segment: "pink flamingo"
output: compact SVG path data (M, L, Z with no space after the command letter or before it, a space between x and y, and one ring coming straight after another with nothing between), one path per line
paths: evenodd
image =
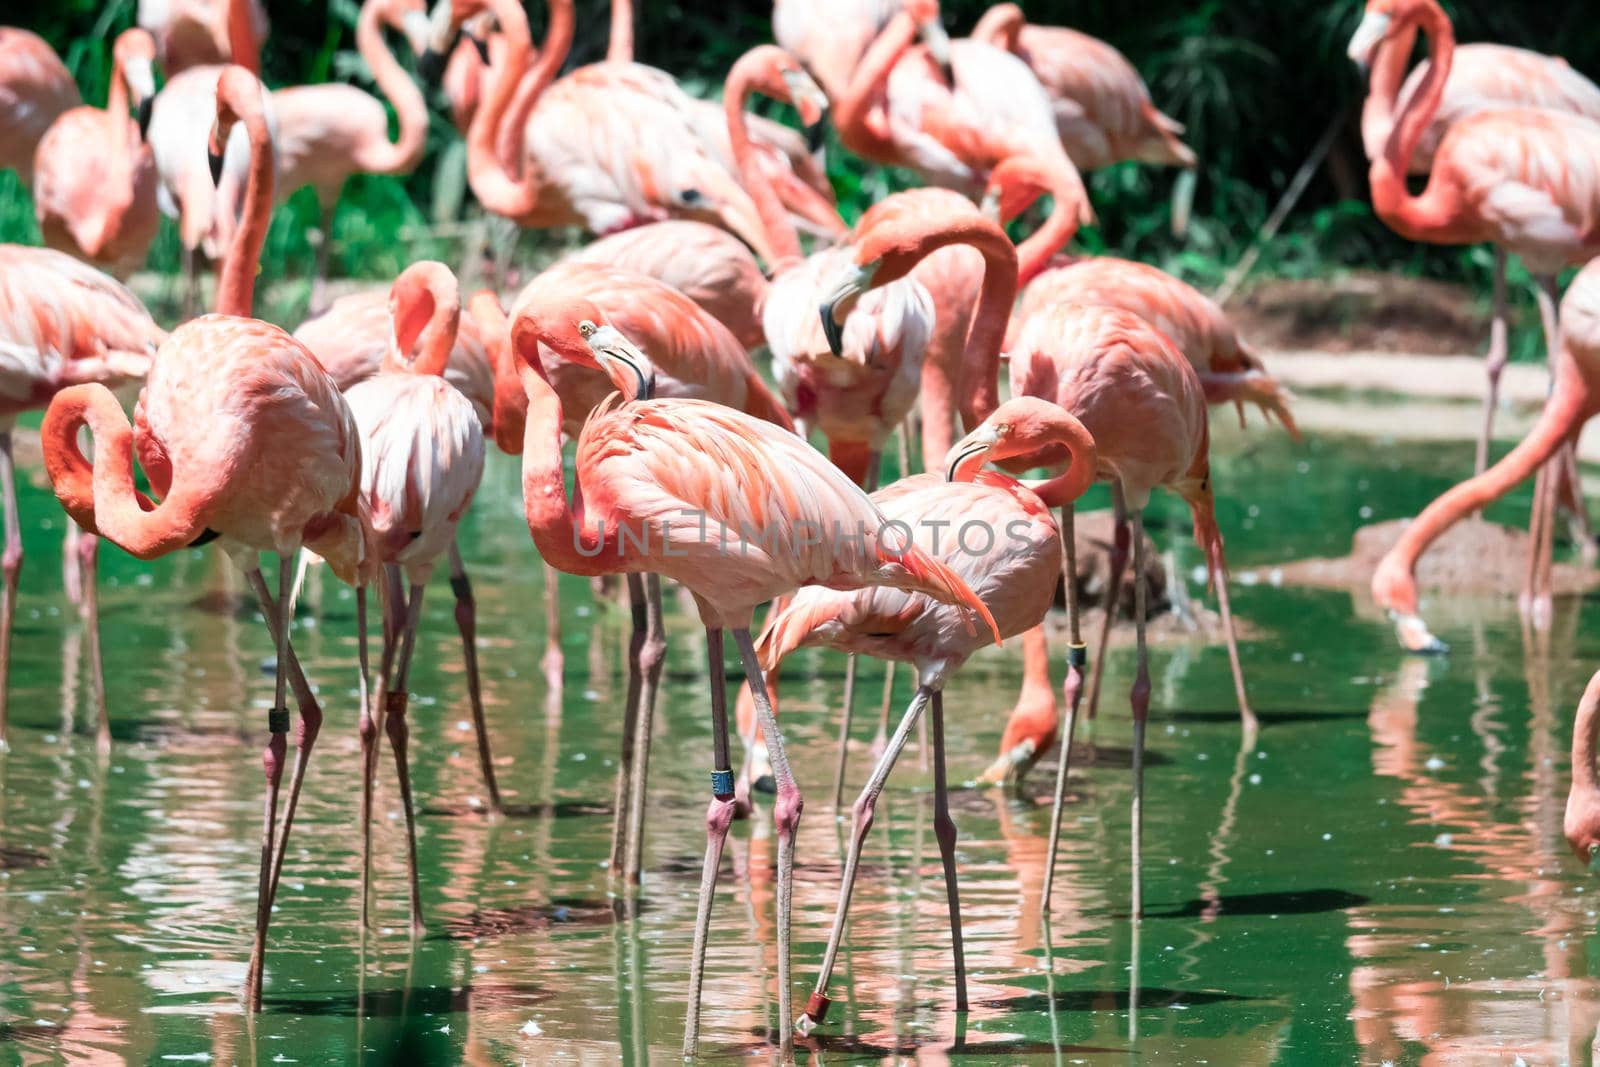
M46 249L0 244L0 344L8 353L0 380L0 487L5 525L5 547L0 562L4 580L4 599L0 603L0 749L4 746L11 639L24 549L15 491L12 430L21 413L43 407L58 392L89 381L124 390L145 378L154 352L166 336L137 298L115 279L63 253ZM88 631L90 667L97 713L97 739L101 752L108 752L111 740L100 665L95 574L98 540L84 535L75 547L82 570L83 610Z
M972 31L972 38L1009 51L1025 62L1048 94L1060 138L1073 162L1084 170L1099 169L1125 159L1188 168L1196 166L1196 154L1180 139L1185 126L1155 108L1143 79L1120 51L1104 41L1068 28L1028 23L1020 6L1014 3L998 3L988 9Z
M684 1052L692 1056L698 1041L699 997L710 912L722 848L734 807L723 672L723 631L731 627L755 699L777 779L779 997L781 1018L790 1019L789 916L792 897L794 836L802 804L771 709L748 626L755 606L806 585L897 585L970 607L990 626L988 611L960 577L917 547L880 534L885 518L865 494L797 436L780 427L718 404L688 399L648 399L653 375L650 363L589 300L562 293L525 293L513 310L509 335L529 402L523 461L524 500L530 532L543 558L569 574L654 573L680 581L694 594L708 637L713 731L712 800L707 811L707 847L694 938ZM605 368L620 392L589 416L577 443L575 504L567 496L561 453L562 402L543 370L540 345L577 364ZM783 1027L784 1053L793 1046L787 1026ZM849 531L842 539L825 535L835 529Z
M580 225L602 235L650 221L682 216L727 227L764 255L765 241L748 195L703 144L675 99L662 99L664 75L633 64L593 64L554 80L571 44L573 24L572 0L553 0L544 43L530 70L527 19L516 0L487 0L506 40L505 59L476 114L467 141L469 183L484 208L528 227ZM452 38L462 21L483 9L485 0L442 0L435 22L444 22ZM520 169L509 158L521 158Z
M1431 503L1405 530L1377 566L1371 585L1374 601L1394 617L1398 639L1408 651L1433 652L1446 650L1419 616L1415 569L1417 560L1437 538L1458 521L1499 499L1541 468L1562 449L1574 443L1586 422L1600 411L1600 260L1592 261L1571 281L1560 305L1560 346L1552 362L1553 385L1537 424L1515 448L1485 472L1456 485ZM1551 519L1555 484L1541 479L1535 491L1533 532L1537 545L1530 560L1529 588L1548 588L1551 549L1537 523Z
M968 1010L955 858L956 827L949 813L944 756L943 687L971 655L987 644L986 636L972 631L960 610L894 587L846 591L815 587L802 589L766 626L756 649L769 676L798 648L817 645L916 665L917 692L852 809L852 830L831 934L814 990L796 1026L804 1033L823 1021L830 1002L827 991L842 936L863 844L872 823L877 798L924 707L931 706L936 835L943 863L955 961L956 1011ZM890 520L908 526L919 545L953 569L988 606L1003 638L1038 627L1049 609L1062 559L1061 539L1046 502L1010 477L978 470L954 454L949 478L928 473L900 480L873 494L872 500ZM1080 423L1059 407L1031 397L1004 404L996 416L1005 433L1030 442L1033 448L1063 446L1071 456L1070 471L1052 489L1065 509L1093 483L1097 466L1094 442Z
M389 379L405 368L406 347L401 345L395 358L397 316L417 327L431 301L436 315L452 314L458 324L449 330L445 319L415 335L418 349L453 330L442 379L468 401L480 425L478 441L491 430L494 407L494 366L475 318L462 314L459 286L440 264L424 261L390 287L342 295L322 314L303 323L293 334L321 363L352 407L367 441L364 403L370 403L371 390L363 390L359 404L354 389L389 369ZM477 604L459 545L450 539L450 589L456 599L456 619L467 669L467 689L478 741L478 763L493 811L504 811L485 724L477 660ZM424 352L410 365L415 374L431 373L421 369L430 352ZM419 380L432 390L438 385L431 376ZM454 414L453 400L436 415ZM390 381L390 389L420 389ZM406 558L422 549L413 544L405 551ZM373 456L370 443L362 447L365 458ZM437 553L427 556L427 565L432 566ZM459 478L459 466L447 473Z
M16 171L25 185L31 184L36 147L47 130L62 113L81 104L81 95L71 75L49 44L33 32L3 25L0 29L0 169L10 168Z
M311 303L314 310L322 306L330 250L333 215L342 189L351 174L405 175L417 168L426 147L428 112L422 93L391 53L382 36L385 25L407 34L416 50L424 47L430 30L422 0L364 0L356 24L356 45L384 98L383 102L355 86L328 83L287 87L271 94L279 125L275 142L279 160L279 194L285 198L308 184L314 189L321 216ZM398 116L398 137L391 143L385 100Z
M217 82L216 118L208 150L219 157L235 123L247 129L251 148L245 216L224 263L218 287L218 313L184 323L157 350L131 426L109 390L97 383L63 389L52 401L41 430L46 467L57 496L78 524L146 560L213 538L246 573L277 641L276 689L263 763L267 781L255 934L244 996L251 1010L260 1009L266 938L274 895L306 766L321 722L321 711L292 654L287 606L293 553L305 545L328 561L338 576L357 585L365 698L365 580L371 556L362 520L360 436L353 416L332 381L308 351L281 329L250 317L254 276L271 209L273 160L260 83L244 68L226 67ZM301 711L297 753L281 840L274 834L288 720L285 683L293 684ZM279 556L279 594L274 599L259 568L262 551ZM161 503L144 498L134 486L134 448ZM99 446L92 466L78 449L77 434L87 426Z
M841 100L849 87L851 78L873 41L900 9L902 0L774 0L772 19L774 39L783 50L796 57L821 86L830 101Z
M1232 624L1222 539L1215 521L1209 459L1209 430L1204 390L1192 366L1162 333L1138 317L1121 309L1067 304L1028 320L1010 354L1012 394L1047 399L1077 417L1098 446L1099 476L1111 481L1118 513L1131 510L1136 600L1137 670L1131 694L1134 727L1133 868L1133 915L1142 913L1141 853L1144 739L1149 702L1145 620L1142 510L1158 485L1179 494L1191 508L1197 544L1203 549L1219 601L1247 746L1258 728L1246 695ZM1060 449L1029 450L1005 444L1003 413L996 413L951 452L965 462L1004 460L1007 468L1019 470L1060 464ZM1069 677L1068 720L1062 737L1053 822L1057 827L1070 756L1078 683ZM1045 898L1048 903L1051 875L1047 874ZM997 436L1001 445L986 444Z
M208 165L207 136L214 119L216 89L222 66L197 66L170 77L152 100L144 138L152 149L159 178L158 203L163 213L177 219L180 243L184 252L184 292L182 314L185 319L192 317L199 304L199 255L216 261L229 248L243 202L243 192L249 165L249 141L242 126L235 127L221 160L219 180ZM277 121L270 97L263 89L266 120L272 139L277 137ZM235 43L234 54L246 50L247 44ZM255 65L240 64L254 71Z
M1600 849L1600 782L1596 775L1597 742L1600 738L1600 670L1591 677L1576 711L1571 742L1571 768L1572 780L1564 815L1564 836L1580 861L1588 865Z
M1557 111L1600 120L1600 87L1559 58L1488 42L1455 47L1453 40L1448 44L1451 60L1437 107L1416 144L1407 172L1427 175L1446 132L1457 123L1479 112L1526 108ZM1418 30L1425 18L1436 25L1449 19L1434 0L1414 0L1405 4L1372 2L1367 5L1368 17L1350 44L1351 57L1370 70L1370 85L1361 116L1362 139L1369 161L1382 157L1396 126L1396 115L1405 113L1417 99L1432 64L1426 59L1405 76ZM1475 473L1485 470L1500 378L1506 361L1506 245L1495 243L1494 310L1486 368L1488 383L1482 427L1475 455Z
M406 821L412 928L419 935L423 928L416 857L415 822L408 767L407 684L426 584L440 556L449 551L482 771L495 808L500 806L480 700L472 597L455 543L456 529L482 478L485 432L472 402L443 377L456 345L461 312L460 292L454 275L441 263L423 260L408 267L394 282L390 297L391 343L380 373L350 387L344 394L361 436L361 490L370 520L376 555L386 572L385 619L379 690L384 726L391 741ZM364 705L360 727L363 764L362 818L363 922L367 914L371 805L378 725ZM401 586L402 573L409 584L409 599Z
M171 76L196 66L217 66L232 62L259 74L259 51L270 27L261 0L140 0L135 23L153 35L164 70Z
M937 0L908 0L880 34L859 63L843 96L832 99L835 123L844 145L870 161L912 168L933 183L977 195L992 167L1009 156L1030 153L1053 159L1076 173L1057 133L1048 96L1026 64L1006 50L972 39L949 42L940 24ZM1084 211L1083 222L1092 218L1080 181L1074 201ZM912 49L920 32L928 44Z
M160 225L156 199L157 177L153 154L142 139L138 125L129 115L130 105L141 112L156 93L153 70L154 42L145 30L134 28L119 34L113 48L113 65L106 109L79 106L63 113L46 131L34 156L34 213L45 243L94 263L127 271L141 265Z
M648 276L589 264L562 262L544 272L526 286L518 301L570 299L589 300L605 310L613 326L651 349L655 396L701 400L737 409L792 433L793 425L778 399L769 391L742 345L713 317L671 286ZM627 584L633 608L633 629L618 778L611 870L632 884L639 881L653 713L665 651L659 578L630 573ZM584 424L614 391L613 383L590 365L569 359L555 348L540 349L541 364L562 403L564 436L580 441ZM500 371L494 423L497 445L514 455L522 451L527 404L509 350L495 361ZM486 336L504 335L493 297L473 303ZM546 571L550 633L558 628L555 573Z
M1438 112L1452 67L1455 37L1448 19L1432 0L1373 0L1351 41L1350 54L1358 59L1370 55L1375 45L1395 35L1425 32L1430 42L1430 64L1417 91L1400 114L1383 153L1372 160L1369 182L1377 215L1405 238L1439 244L1491 243L1521 257L1539 281L1537 291L1549 354L1560 351L1556 272L1566 265L1584 262L1600 252L1600 125L1580 116L1553 111L1509 110L1479 112L1453 123L1437 147L1425 191L1415 195L1405 187L1419 144ZM1542 513L1546 493L1536 489L1534 560L1543 554L1553 526ZM1539 626L1548 617L1550 589L1529 586L1523 603ZM1404 639L1422 640L1427 631L1401 622ZM1540 477L1558 483L1563 463ZM1532 581L1548 576L1537 564L1529 567Z

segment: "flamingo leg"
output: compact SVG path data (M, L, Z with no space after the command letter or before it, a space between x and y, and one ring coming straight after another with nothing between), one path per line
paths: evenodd
M792 909L795 845L799 822L803 811L803 798L793 775L751 634L747 628L741 626L733 631L764 737L775 781L776 797L773 810L774 826L778 836L776 917L778 962L778 996L780 1051L786 1059L793 1056L793 1033L787 1022L793 1017L790 969L790 920Z
M1069 662L1064 688L1065 725L1059 732L1059 749L1041 906L1044 922L1048 925L1050 902L1059 843L1061 821L1070 765L1072 741L1086 662L1085 651L1081 638L1080 610L1076 581L1075 505L1062 504L1060 528L1063 552L1063 574L1069 621Z
M564 659L561 643L561 621L558 573L549 563L544 563L546 618L546 648L542 661L548 688L557 690L561 688Z
M318 195L320 217L313 278L309 301L308 315L316 315L326 306L326 291L332 241L332 226L339 193L323 204L320 190Z
M636 755L637 719L643 682L640 660L647 624L643 575L627 574L626 579L632 619L632 632L628 654L628 681L625 699L613 808L614 816L610 857L608 869L614 875L624 877L628 853L628 835L631 823L632 778Z
M851 837L846 857L833 924L816 983L803 1013L794 1026L804 1035L824 1021L831 1002L827 992L840 947L864 841L873 823L876 803L892 768L908 740L911 732L933 693L920 684L911 702L853 806Z
M277 805L286 747L285 735L288 729L288 713L285 701L289 635L288 619L276 611L269 596L262 599L262 609L276 636L275 697L269 716L269 741L263 753L263 765L267 788L264 807L255 937L246 981L245 994L249 1012L260 1012L265 948L271 912L271 877L274 861ZM286 597L289 590L289 572L286 564L280 558L280 597ZM265 581L257 567L250 572L251 585L259 581L264 591Z
M957 829L949 810L945 758L942 690L936 690L931 696L931 715L932 753L935 782L935 805L934 828L941 854L950 920L956 989L956 1010L961 1013L968 1010L966 974L955 853Z
M1240 715L1243 747L1247 750L1253 749L1259 730L1259 720L1250 706L1243 676L1234 623L1230 605L1228 576L1221 537L1217 530L1214 515L1209 515L1206 521L1210 533L1206 550L1212 573L1215 577L1219 606Z
M15 488L14 464L11 429L0 430L0 493L3 497L3 505L5 546L0 561L4 583L3 599L0 603L0 753L7 750L6 736L11 646L20 574L24 553Z
M892 703L897 662L890 660L885 665L885 674L884 689L879 709L878 729L869 751L875 760L881 757L886 748L889 735L888 724Z
M1114 481L1112 487L1114 526L1113 544L1110 556L1110 574L1101 632L1090 680L1089 702L1086 717L1092 721L1097 717L1100 689L1109 637L1120 600L1122 580L1127 565L1129 536L1126 505L1120 483Z
M1131 515L1133 546L1137 662L1135 680L1130 692L1130 703L1133 721L1133 750L1132 759L1133 793L1131 819L1131 916L1136 921L1142 918L1142 850L1144 749L1150 692L1146 638L1147 584L1144 568L1144 533L1142 509L1134 509Z
M382 735L382 705L388 693L401 623L402 600L397 568L386 564L379 586L382 618L382 650L380 658L378 707L364 700L359 727L363 769L361 813L362 830L361 869L362 928L366 928L370 921L371 824L379 743Z
M1492 429L1498 403L1498 391L1500 379L1508 358L1506 284L1507 253L1498 244L1495 248L1495 267L1493 283L1494 296L1489 348L1485 360L1487 383L1482 425L1475 452L1475 474L1482 474L1487 467L1488 452L1492 438Z
M857 676L858 656L848 654L847 659L839 731L833 805L835 812L841 808L847 759L847 749L853 714L853 707Z
M646 627L639 657L642 674L642 682L635 719L634 764L629 802L628 849L625 873L628 884L636 885L640 882L642 865L642 845L649 758L656 701L664 663L665 649L660 577L652 573L644 578Z
M1542 479L1536 483L1535 505L1542 512L1533 544L1527 593L1529 614L1536 630L1548 625L1552 608L1552 593L1549 583L1550 558L1553 554L1553 537L1556 495L1559 487L1561 458L1558 450L1557 455L1545 463L1540 473ZM1536 295L1546 342L1547 359L1553 364L1562 349L1557 305L1559 293L1556 277L1547 276L1537 279Z
M183 271L184 292L182 312L180 319L184 321L194 318L200 305L200 290L201 286L198 248L185 249Z
M79 537L76 549L82 581L80 611L87 634L87 653L91 695L96 711L96 733L97 751L102 759L110 754L112 743L104 679L102 650L100 640L97 583L98 535L84 533Z
M474 593L457 543L453 538L449 552L450 584L455 600L455 618L462 641L464 663L480 766L492 811L501 812L503 806L493 764L491 742L483 706L481 680L476 644L476 610Z
M713 796L706 813L707 841L694 933L683 1048L684 1057L696 1055L704 961L709 929L711 908L725 840L734 815L734 795L730 763L726 701L726 683L723 659L723 630L707 627L707 641L713 748Z
M385 730L391 742L406 826L412 936L421 936L425 930L422 915L417 857L415 813L408 764L408 748L409 730L407 718L409 668L412 660L425 587L420 583L412 583L403 632L403 643L397 665L395 683L386 695Z
M1558 500L1570 515L1569 531L1572 538L1579 547L1581 558L1586 566L1592 567L1600 553L1600 546L1596 545L1593 532L1582 493L1581 475L1578 468L1575 440L1568 440L1559 453L1562 462L1563 474Z

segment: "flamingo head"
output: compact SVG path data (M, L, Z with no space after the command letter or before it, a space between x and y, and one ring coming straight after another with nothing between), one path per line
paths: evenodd
M1347 56L1363 70L1370 68L1379 48L1404 19L1404 13L1399 9L1406 5L1406 0L1368 0L1362 19L1347 45Z
M513 354L532 366L539 366L538 345L542 343L569 362L605 372L622 395L631 399L649 399L654 390L655 370L649 358L612 325L604 311L586 295L536 291L524 294L512 309L510 333Z
M1006 158L991 171L981 204L981 211L986 218L1001 224L1007 223L1018 216L1042 196L1050 192L1054 183L1049 164L1033 155L1014 155Z
M467 21L485 16L484 0L437 0L432 10L427 16L425 28L419 24L414 31L408 23L406 33L417 56L417 71L420 79L427 83L437 83L442 75L458 36Z
M136 110L141 141L145 139L149 124L156 90L154 68L156 49L154 38L146 31L136 27L125 31L117 37L114 47L114 59L127 88L130 105Z
M938 68L947 85L953 85L954 77L951 61L951 45L949 36L942 23L940 8L937 0L904 0L903 9L916 24L919 38L928 50L929 56Z
M448 267L437 261L424 260L411 264L397 278L391 288L388 306L392 325L389 353L384 366L390 370L409 369L418 373L443 374L459 328L462 305L459 283Z
M218 78L216 102L216 118L210 134L207 148L210 171L214 184L221 181L224 157L229 136L235 126L255 119L265 126L265 90L258 78L243 66L231 65L223 68Z
M1563 831L1570 848L1581 862L1592 865L1600 858L1600 795L1575 783L1570 792L1565 809Z
M1024 469L1058 461L1063 448L1070 465L1063 479L1052 479L1052 485L1059 488L1059 500L1053 487L1049 504L1068 503L1086 491L1098 472L1098 454L1092 437L1082 423L1063 407L1036 397L1020 396L1003 403L975 429L951 448L946 457L946 479L952 482L971 482L988 462Z

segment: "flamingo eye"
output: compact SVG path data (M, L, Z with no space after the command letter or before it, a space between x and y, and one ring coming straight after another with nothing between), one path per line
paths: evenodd
M578 327L580 333L584 338L588 338L592 336L597 332L599 328L593 321L585 319L579 322Z

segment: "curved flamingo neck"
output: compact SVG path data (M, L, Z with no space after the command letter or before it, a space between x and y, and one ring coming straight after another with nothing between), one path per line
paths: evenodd
M419 268L414 267L397 281L391 296L391 339L383 367L385 371L437 376L444 375L458 335L461 311L459 288L453 276L443 269L429 270L420 278L406 276ZM418 317L425 316L419 327Z
M383 37L384 0L369 0L361 7L356 29L357 49L367 63L380 92L395 109L399 126L397 139L364 146L362 168L365 172L390 174L410 172L420 162L426 146L428 115L425 101L420 90L395 59Z
M243 67L259 78L261 72L259 48L249 0L226 0L226 31L228 39L230 62Z
M40 429L46 467L58 498L79 526L106 537L139 558L151 559L189 544L206 529L204 514L209 503L208 491L185 482L180 474L163 501L157 506L134 488L132 427L113 394L100 384L85 384L64 389L52 401ZM87 425L97 447L93 465L81 454L77 434Z
M1019 286L1025 285L1048 267L1056 254L1066 247L1077 233L1083 213L1082 184L1075 176L1064 172L1061 165L1053 165L1050 170L1052 205L1051 213L1040 227L1017 246Z
M250 151L248 175L241 220L227 253L218 278L215 309L218 313L247 317L252 316L255 278L271 215L275 169L274 150L262 105L260 83L252 76L247 83L228 78L226 69L218 84L219 96L226 94L228 103L246 127Z
M763 47L743 55L730 70L726 80L723 100L731 148L741 181L755 205L772 252L772 261L768 265L769 274L774 277L801 261L803 254L798 234L774 187L761 173L749 138L746 108L749 96L758 86L770 81L764 76L770 72L773 55Z
M632 0L612 0L610 16L610 33L606 58L607 62L633 62L635 53L634 40L634 24Z
M574 34L574 0L550 0L545 38L529 72L518 85L506 117L497 132L499 150L503 159L517 165L531 168L533 164L522 145L528 119L546 88L554 81L570 51ZM528 40L528 30L523 29L524 40Z
M1097 446L1092 436L1082 422L1064 409L1051 412L1044 428L1046 432L1028 443L1030 453L1058 445L1066 449L1071 459L1068 469L1060 475L1033 486L1033 490L1046 505L1053 508L1071 504L1080 498L1095 481L1098 464Z
M833 119L842 141L858 154L872 156L892 151L892 142L870 128L869 115L874 104L885 90L888 78L895 65L912 46L918 30L914 17L902 9L888 23L863 56L845 90L843 99L833 101Z
M970 225L949 231L953 235L939 244L966 243L976 249L984 257L985 269L979 297L968 332L960 378L960 408L964 429L970 432L998 407L999 359L1018 286L1018 263L1016 251L1002 230L983 219L982 226Z
M526 16L517 0L491 0L490 5L499 25L503 45L498 62L491 67L486 98L479 106L467 135L468 179L475 196L486 209L503 216L516 218L531 212L537 204L541 177L531 166L518 178L507 169L505 157L498 150L497 139L511 103L530 61L531 45ZM551 7L552 32L558 17L556 7Z
M990 7L979 20L970 34L971 38L1014 53L1018 47L1020 33L1025 23L1025 17L1020 7L1013 3L997 3Z
M1368 94L1363 106L1363 125L1374 130L1379 155L1394 130L1394 112L1418 31L1418 22L1409 18L1404 24L1395 28L1389 37L1381 43L1370 73Z
M568 499L562 456L562 405L538 354L540 337L519 318L511 321L511 354L527 400L526 420L522 445L523 495L527 526L538 550L547 563L564 573L587 576L617 572L621 543L612 530L614 544L607 545L605 530L586 529L580 469L575 505Z
M1448 18L1435 3L1420 5L1411 19L1428 37L1431 58L1418 93L1411 99L1393 127L1382 153L1371 162L1370 183L1375 210L1384 220L1404 235L1421 241L1443 236L1456 220L1458 200L1440 167L1434 170L1422 195L1411 195L1404 180L1422 137L1438 111L1453 62L1454 34Z
M1374 577L1374 594L1381 606L1406 614L1416 614L1417 596L1414 572L1417 561L1429 546L1460 520L1498 500L1532 475L1595 414L1600 412L1600 382L1593 382L1564 345L1556 363L1554 388L1533 430L1508 454L1488 470L1453 487L1430 504L1405 530L1381 563Z

